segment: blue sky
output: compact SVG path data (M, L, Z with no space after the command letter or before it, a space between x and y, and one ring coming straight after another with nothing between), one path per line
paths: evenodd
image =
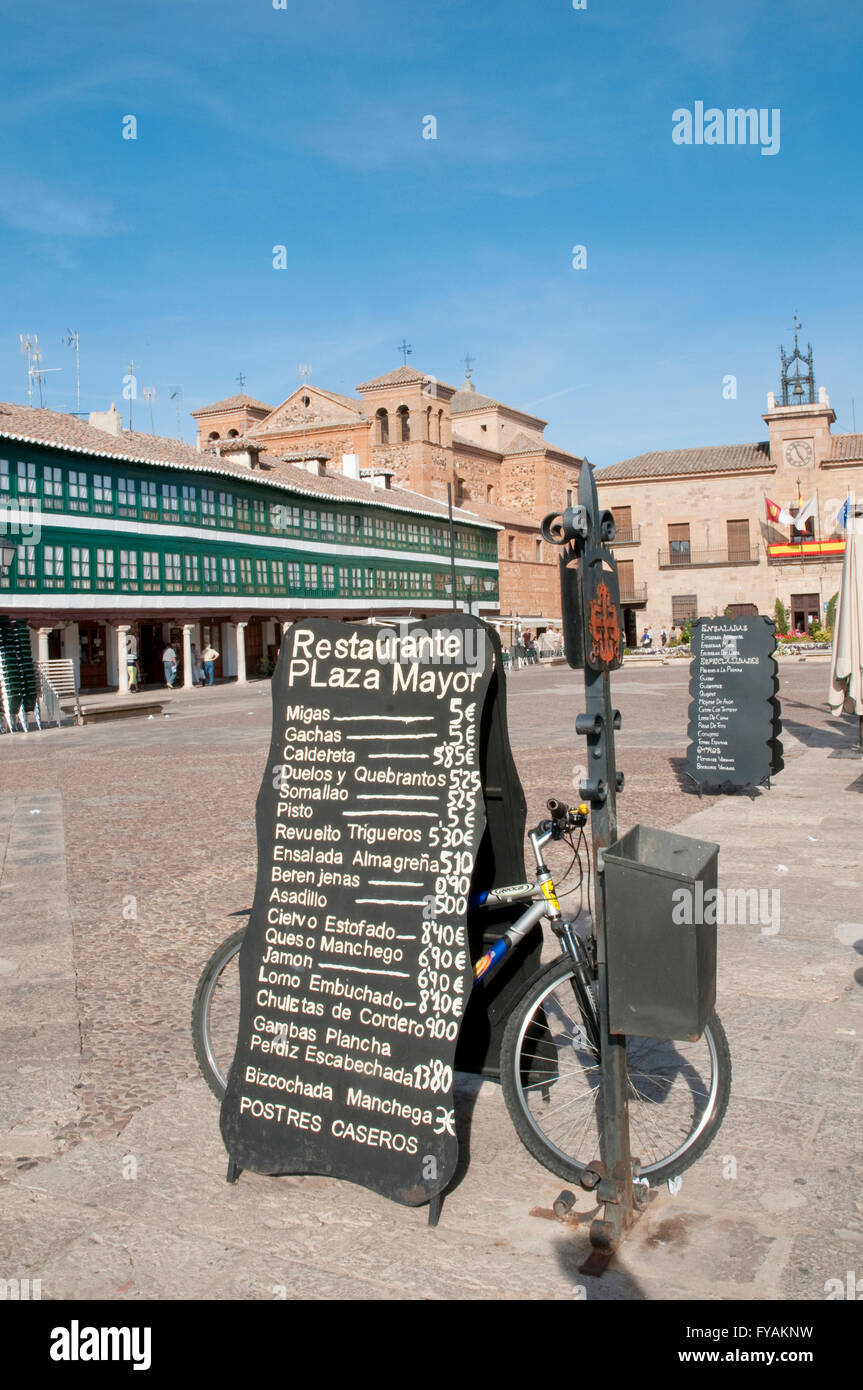
M863 11L857 0L773 1L591 0L577 12L571 2L331 0L273 9L273 0L151 0L145 5L5 4L0 161L0 240L5 274L0 337L0 399L26 401L26 377L17 334L38 332L46 368L47 405L75 409L74 353L59 340L72 328L82 339L82 409L102 409L121 396L126 363L135 360L138 389L154 387L156 431L176 433L172 388L183 387L185 438L194 438L188 411L236 391L241 370L249 393L275 405L296 387L298 363L311 364L315 384L342 392L399 364L402 336L414 347L410 364L457 386L469 350L478 390L548 418L547 438L603 465L644 450L762 438L765 392L778 386L778 345L792 345L792 314L798 311L843 432L863 425L860 172ZM672 111L699 102L718 107L780 108L781 145L774 157L753 146L678 146L671 141ZM149 411L141 398L134 405L135 426L149 429ZM587 269L572 268L572 246L587 246ZM137 140L122 139L123 117L137 117ZM287 247L287 270L273 269L273 246ZM737 377L737 400L722 399L725 375ZM427 115L437 118L437 139L421 138Z

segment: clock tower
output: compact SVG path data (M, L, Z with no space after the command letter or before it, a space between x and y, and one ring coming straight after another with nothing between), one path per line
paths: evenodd
M805 500L818 488L820 463L831 456L831 425L836 418L825 389L816 390L814 372L814 353L810 343L805 354L798 343L801 326L795 315L794 330L794 350L788 354L780 347L781 369L779 400L772 392L768 394L768 409L763 417L769 428L770 459L776 470L777 481L775 487L777 498L796 502L798 487Z

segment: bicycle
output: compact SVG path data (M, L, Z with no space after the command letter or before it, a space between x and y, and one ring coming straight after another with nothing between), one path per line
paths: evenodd
M560 1178L573 1181L601 1153L597 1103L601 1086L595 943L592 934L576 929L583 905L584 872L580 858L588 807L569 808L554 798L547 803L551 815L528 834L537 867L537 881L487 891L471 899L471 906L488 907L531 899L529 906L472 968L476 988L543 917L561 944L561 955L537 972L514 1004L503 1035L500 1062L502 1092L517 1135L534 1158ZM700 1038L693 1043L627 1036L628 1100L632 1157L639 1162L638 1176L655 1185L678 1176L704 1153L721 1125L730 1096L731 1058L721 1020L713 1012ZM240 1001L238 954L245 933L242 929L223 942L205 967L196 990L192 1018L195 1053L206 1082L219 1099L224 1094L237 1037ZM565 840L574 852L563 881L578 862L580 879L566 895L581 892L578 912L565 918L542 851L549 842Z

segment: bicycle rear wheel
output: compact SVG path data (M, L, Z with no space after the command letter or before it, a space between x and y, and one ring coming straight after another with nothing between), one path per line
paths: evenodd
M534 1157L558 1177L577 1180L582 1168L600 1155L599 1100L601 1077L598 1049L591 1044L574 987L572 962L563 958L541 972L515 1007L507 1025L501 1047L501 1080L505 1100L517 1134ZM731 1077L730 1055L723 1027L714 1013L697 1043L633 1037L627 1039L628 1088L631 1152L640 1162L640 1173L655 1185L680 1174L705 1151L719 1128L728 1103Z
M192 1013L192 1031L195 1055L204 1078L215 1095L221 1100L226 1090L228 1077L236 1048L240 1013L239 952L246 930L240 930L224 941L207 963L197 986Z

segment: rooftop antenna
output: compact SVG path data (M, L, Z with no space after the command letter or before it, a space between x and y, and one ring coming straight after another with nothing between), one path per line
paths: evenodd
M32 352L32 359L33 365L28 369L32 379L38 382L39 394L39 407L43 409L45 404L43 387L44 376L50 372L63 370L59 368L44 368L39 365L42 359L41 351L38 346L36 335L34 335L34 344Z
M468 381L471 377L472 367L475 361L475 359L467 352L465 356L462 360L465 365L465 376Z
M20 353L26 357L26 372L28 399L28 406L32 408L33 400L33 379L31 371L33 347L38 347L38 339L36 333L32 336L19 334Z
M398 346L397 350L403 353L404 365L406 365L408 355L412 355L412 347L406 343L406 341L403 336L403 342Z
M142 393L144 400L149 404L149 409L151 425L151 434L155 434L155 429L153 415L153 402L156 397L156 392L155 388L144 388Z
M170 399L175 402L177 425L177 437L183 441L181 411L183 396L183 392L181 386L175 386L170 393Z
M241 370L236 379L239 384L240 388L240 392L243 393L246 379L242 371Z
M304 464L306 459L306 419L308 400L308 396L304 393L302 397L303 413L303 431L302 444L303 458ZM313 374L313 370L311 366L306 364L300 364L298 368L298 373L301 383L306 381L310 382Z
M60 341L64 344L74 346L76 359L76 415L81 415L80 375L79 333L74 330L69 330L67 336Z

